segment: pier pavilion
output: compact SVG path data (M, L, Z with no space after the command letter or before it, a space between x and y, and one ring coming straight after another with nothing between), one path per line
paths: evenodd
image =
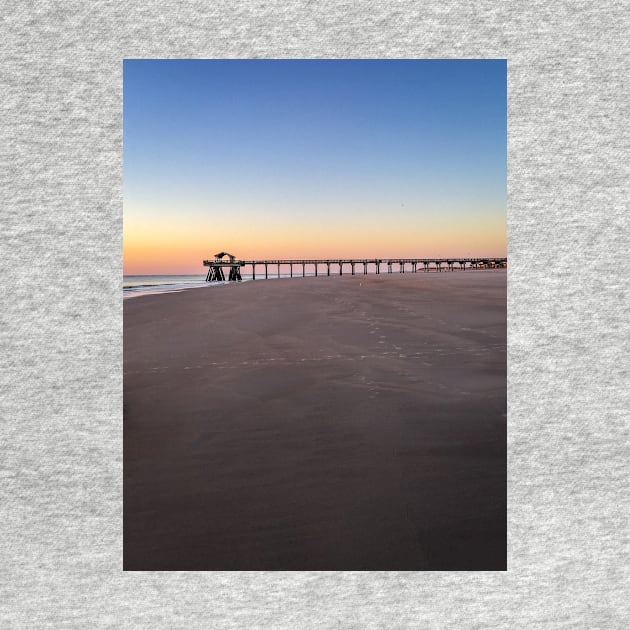
M219 281L225 281L225 277L224 268L229 269L228 278L229 281L241 281L240 267L242 266L241 261L237 261L234 255L224 252L220 252L214 255L214 260L206 260L202 263L209 268L206 278L206 282Z

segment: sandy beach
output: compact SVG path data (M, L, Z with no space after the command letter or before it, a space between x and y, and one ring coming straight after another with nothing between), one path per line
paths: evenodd
M124 309L124 569L129 570L505 570L506 562L506 270L478 271L308 278L249 282L125 300Z

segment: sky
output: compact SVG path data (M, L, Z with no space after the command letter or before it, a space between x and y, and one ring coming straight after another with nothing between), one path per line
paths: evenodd
M225 250L242 259L275 258L506 256L507 65L505 60L124 60L124 148L124 274L204 274L203 259Z

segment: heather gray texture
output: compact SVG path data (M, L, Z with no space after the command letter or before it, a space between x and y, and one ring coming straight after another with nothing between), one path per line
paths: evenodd
M0 336L1 400L0 628L303 628L627 628L629 474L628 289L627 285L629 146L630 11L627 2L442 3L382 2L15 2L4 3L0 37L2 130L0 152L3 287ZM121 132L122 59L126 57L499 57L509 59L509 568L503 573L122 573L121 568L122 465Z

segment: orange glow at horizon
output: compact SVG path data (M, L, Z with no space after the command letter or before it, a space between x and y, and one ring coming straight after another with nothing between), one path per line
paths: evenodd
M157 220L145 223L125 220L123 249L124 275L167 274L201 274L205 272L202 261L213 256L217 251L229 251L239 259L340 258L486 256L506 256L507 240L505 221L476 223L470 219L462 219L456 222L424 219L402 225L393 222L375 226L341 221L308 225L270 220L266 226L245 227L241 224L230 225L228 221L217 226L207 224L203 221L177 223Z

